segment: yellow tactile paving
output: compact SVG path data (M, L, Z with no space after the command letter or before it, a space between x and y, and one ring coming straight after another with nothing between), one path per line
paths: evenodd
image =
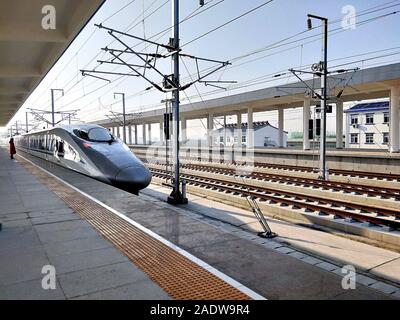
M120 217L74 190L18 156L19 162L45 185L62 199L72 209L95 228L103 237L109 241L125 255L141 270L145 273L174 299L183 300L248 300L248 296L199 266L161 242L142 231Z

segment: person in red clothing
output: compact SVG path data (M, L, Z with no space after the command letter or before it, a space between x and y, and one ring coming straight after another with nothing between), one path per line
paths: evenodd
M14 142L14 138L11 138L9 142L10 146L10 158L13 159L15 158L13 157L16 153L16 150Z

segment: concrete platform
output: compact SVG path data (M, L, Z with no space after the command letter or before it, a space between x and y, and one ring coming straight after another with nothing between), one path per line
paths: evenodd
M252 234L247 232L239 234L235 228L231 231L218 225L219 221L204 219L190 206L178 208L171 207L159 198L155 197L151 190L143 192L142 196L137 197L92 179L32 157L28 158L69 183L122 213L194 255L268 299L390 299L395 297L391 294L398 289L390 289L385 293L358 282L356 290L343 290L341 284L342 278L337 269L333 269L320 260L304 261L290 254L296 252L292 249L286 250L281 244L260 239ZM80 297L94 297L103 298L105 294L112 294L114 289L103 289L91 294L79 288L73 288L66 286L71 291L69 296ZM80 224L78 220L58 223ZM68 271L69 265L65 263L62 268ZM94 275L94 279L99 279L101 272ZM209 209L205 206L198 204L204 211ZM117 264L123 271L126 266L120 267L123 262ZM82 228L86 227L77 225L75 227ZM52 230L41 230L48 233ZM22 212L14 211L14 215ZM68 247L71 252L75 249ZM77 278L83 279L78 274Z
M102 238L89 224L69 209L64 202L15 161L10 160L4 149L0 148L0 219L3 225L0 235L0 299L166 299L170 299L168 295L107 241ZM55 266L57 283L55 290L43 290L42 285L42 268L47 265Z

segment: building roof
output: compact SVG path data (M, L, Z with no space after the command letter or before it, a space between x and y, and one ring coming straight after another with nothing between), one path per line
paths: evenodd
M259 122L253 122L253 128L256 129L260 128L261 127L271 126L269 122L267 121L261 121ZM228 130L228 128L231 128L236 129L237 128L237 124L228 124L225 126ZM242 128L246 128L248 127L248 123L242 123Z
M5 126L16 113L45 77L50 70L71 44L91 18L103 4L106 0L45 0L34 1L18 0L0 0L0 7L0 126ZM56 29L45 30L40 21L46 17L43 11L45 5L51 5L56 11Z
M358 104L352 107L345 111L345 113L349 113L366 112L378 111L389 110L389 101L382 101L378 102Z
M258 122L253 122L253 129L256 130L266 127L268 127L268 126L278 130L278 128L270 124L269 121L260 121ZM234 124L227 124L225 127L225 128L229 130L233 130L237 129L237 125L236 123ZM244 130L244 131L248 129L248 123L242 123L242 130ZM216 131L220 131L220 132L224 130L224 127L217 129ZM284 131L284 133L286 133L287 134L289 132Z

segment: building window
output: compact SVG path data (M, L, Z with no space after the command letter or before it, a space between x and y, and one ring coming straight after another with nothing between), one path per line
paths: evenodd
M359 142L359 134L351 134L351 144L358 144Z
M247 141L247 137L248 136L244 135L242 137L242 143L246 143Z
M383 133L383 144L388 145L389 143L389 133Z
M389 113L384 113L384 124L388 124L390 121L390 117Z
M366 133L366 138L365 143L368 144L374 144L374 133Z
M358 115L351 115L351 125L357 125L358 123Z
M366 114L366 124L369 125L373 125L374 123L374 114Z
M224 141L224 137L222 135L220 138L220 143L223 143Z

